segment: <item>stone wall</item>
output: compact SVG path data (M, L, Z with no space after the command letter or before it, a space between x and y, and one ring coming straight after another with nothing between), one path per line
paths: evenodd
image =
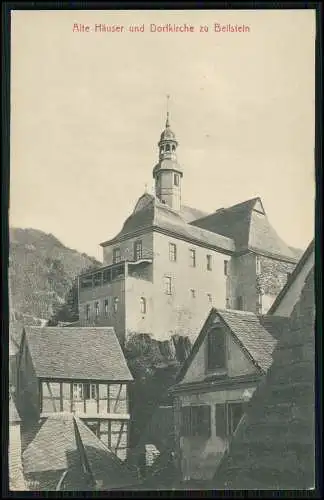
M295 268L296 264L292 264L287 262L276 260L262 256L258 256L259 264L259 268L256 274L256 286L257 294L262 294L262 314L265 314L271 306L274 300L286 283L289 276Z

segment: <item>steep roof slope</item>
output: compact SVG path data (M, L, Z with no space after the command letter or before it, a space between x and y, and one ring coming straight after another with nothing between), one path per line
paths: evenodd
M304 283L304 281L310 269L314 266L315 258L315 240L313 239L301 257L297 265L291 274L284 287L283 287L268 311L268 315L276 315L285 313L285 315L290 316L294 306L300 296Z
M75 379L90 379L94 380L129 381L133 380L117 337L112 327L99 328L83 327L76 328L54 327L25 327L24 332L36 374L39 377Z
M129 470L117 456L101 442L89 428L77 417L69 413L60 413L49 416L23 454L23 465L25 474L36 474L54 471L72 471L79 470L80 481L83 486L84 470L81 465L86 465L94 481L104 481L100 489L109 489L124 486L135 483L135 478Z
M260 198L257 197L227 208L222 208L211 214L203 218L191 222L191 224L233 239L235 242L235 248L237 252L249 250L297 263L298 258L288 245L280 238L270 223L265 212Z
M234 243L231 238L188 224L181 214L162 203L155 197L146 192L138 201L132 214L126 220L122 229L114 239L101 243L102 247L125 239L137 231L145 229L149 230L154 228L158 230L167 232L179 237L200 243L207 246L230 252L234 251Z
M204 340L213 323L214 318L219 317L223 323L229 328L232 334L238 342L243 350L250 358L261 373L265 373L272 362L272 353L277 341L264 327L260 317L251 312L231 310L223 310L212 308L209 315L200 332L194 344L189 356L183 364L177 376L177 383L170 391L175 390L179 386Z
M296 305L290 319L290 328L286 330L279 341L273 354L273 363L266 376L256 390L248 405L247 411L237 430L229 449L216 472L212 488L223 489L306 489L314 487L315 459L315 445L314 420L315 416L314 369L315 360L314 337L315 304L314 299L314 269L307 277L300 300Z

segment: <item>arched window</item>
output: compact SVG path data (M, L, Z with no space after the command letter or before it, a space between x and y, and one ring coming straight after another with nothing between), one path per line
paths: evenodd
M175 145L172 145L172 151L174 152L176 148Z
M165 149L166 152L170 151L170 144L166 144Z
M118 297L114 297L113 304L114 312L116 313L118 309L118 304L119 300Z
M143 297L141 297L140 300L140 310L142 314L146 314L146 299Z
M95 302L95 316L98 317L99 315L100 310L99 309L99 302Z

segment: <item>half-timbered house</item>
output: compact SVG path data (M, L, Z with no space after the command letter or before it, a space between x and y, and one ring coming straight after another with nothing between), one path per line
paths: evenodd
M126 459L129 442L129 427L130 417L128 391L129 384L133 379L113 328L70 328L24 327L18 362L17 401L25 426L31 428L33 422L42 421L54 413L69 412L78 416L93 432L99 439L122 459Z

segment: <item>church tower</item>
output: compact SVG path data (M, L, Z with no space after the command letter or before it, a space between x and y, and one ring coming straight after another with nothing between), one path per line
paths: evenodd
M169 122L169 113L167 110L167 116L165 128L160 137L160 140L158 144L159 150L159 161L153 170L153 177L155 181L155 192L156 196L161 202L166 204L174 210L180 211L181 205L181 185L183 173L181 167L177 161L177 156L176 152L178 144L174 132L171 130Z

